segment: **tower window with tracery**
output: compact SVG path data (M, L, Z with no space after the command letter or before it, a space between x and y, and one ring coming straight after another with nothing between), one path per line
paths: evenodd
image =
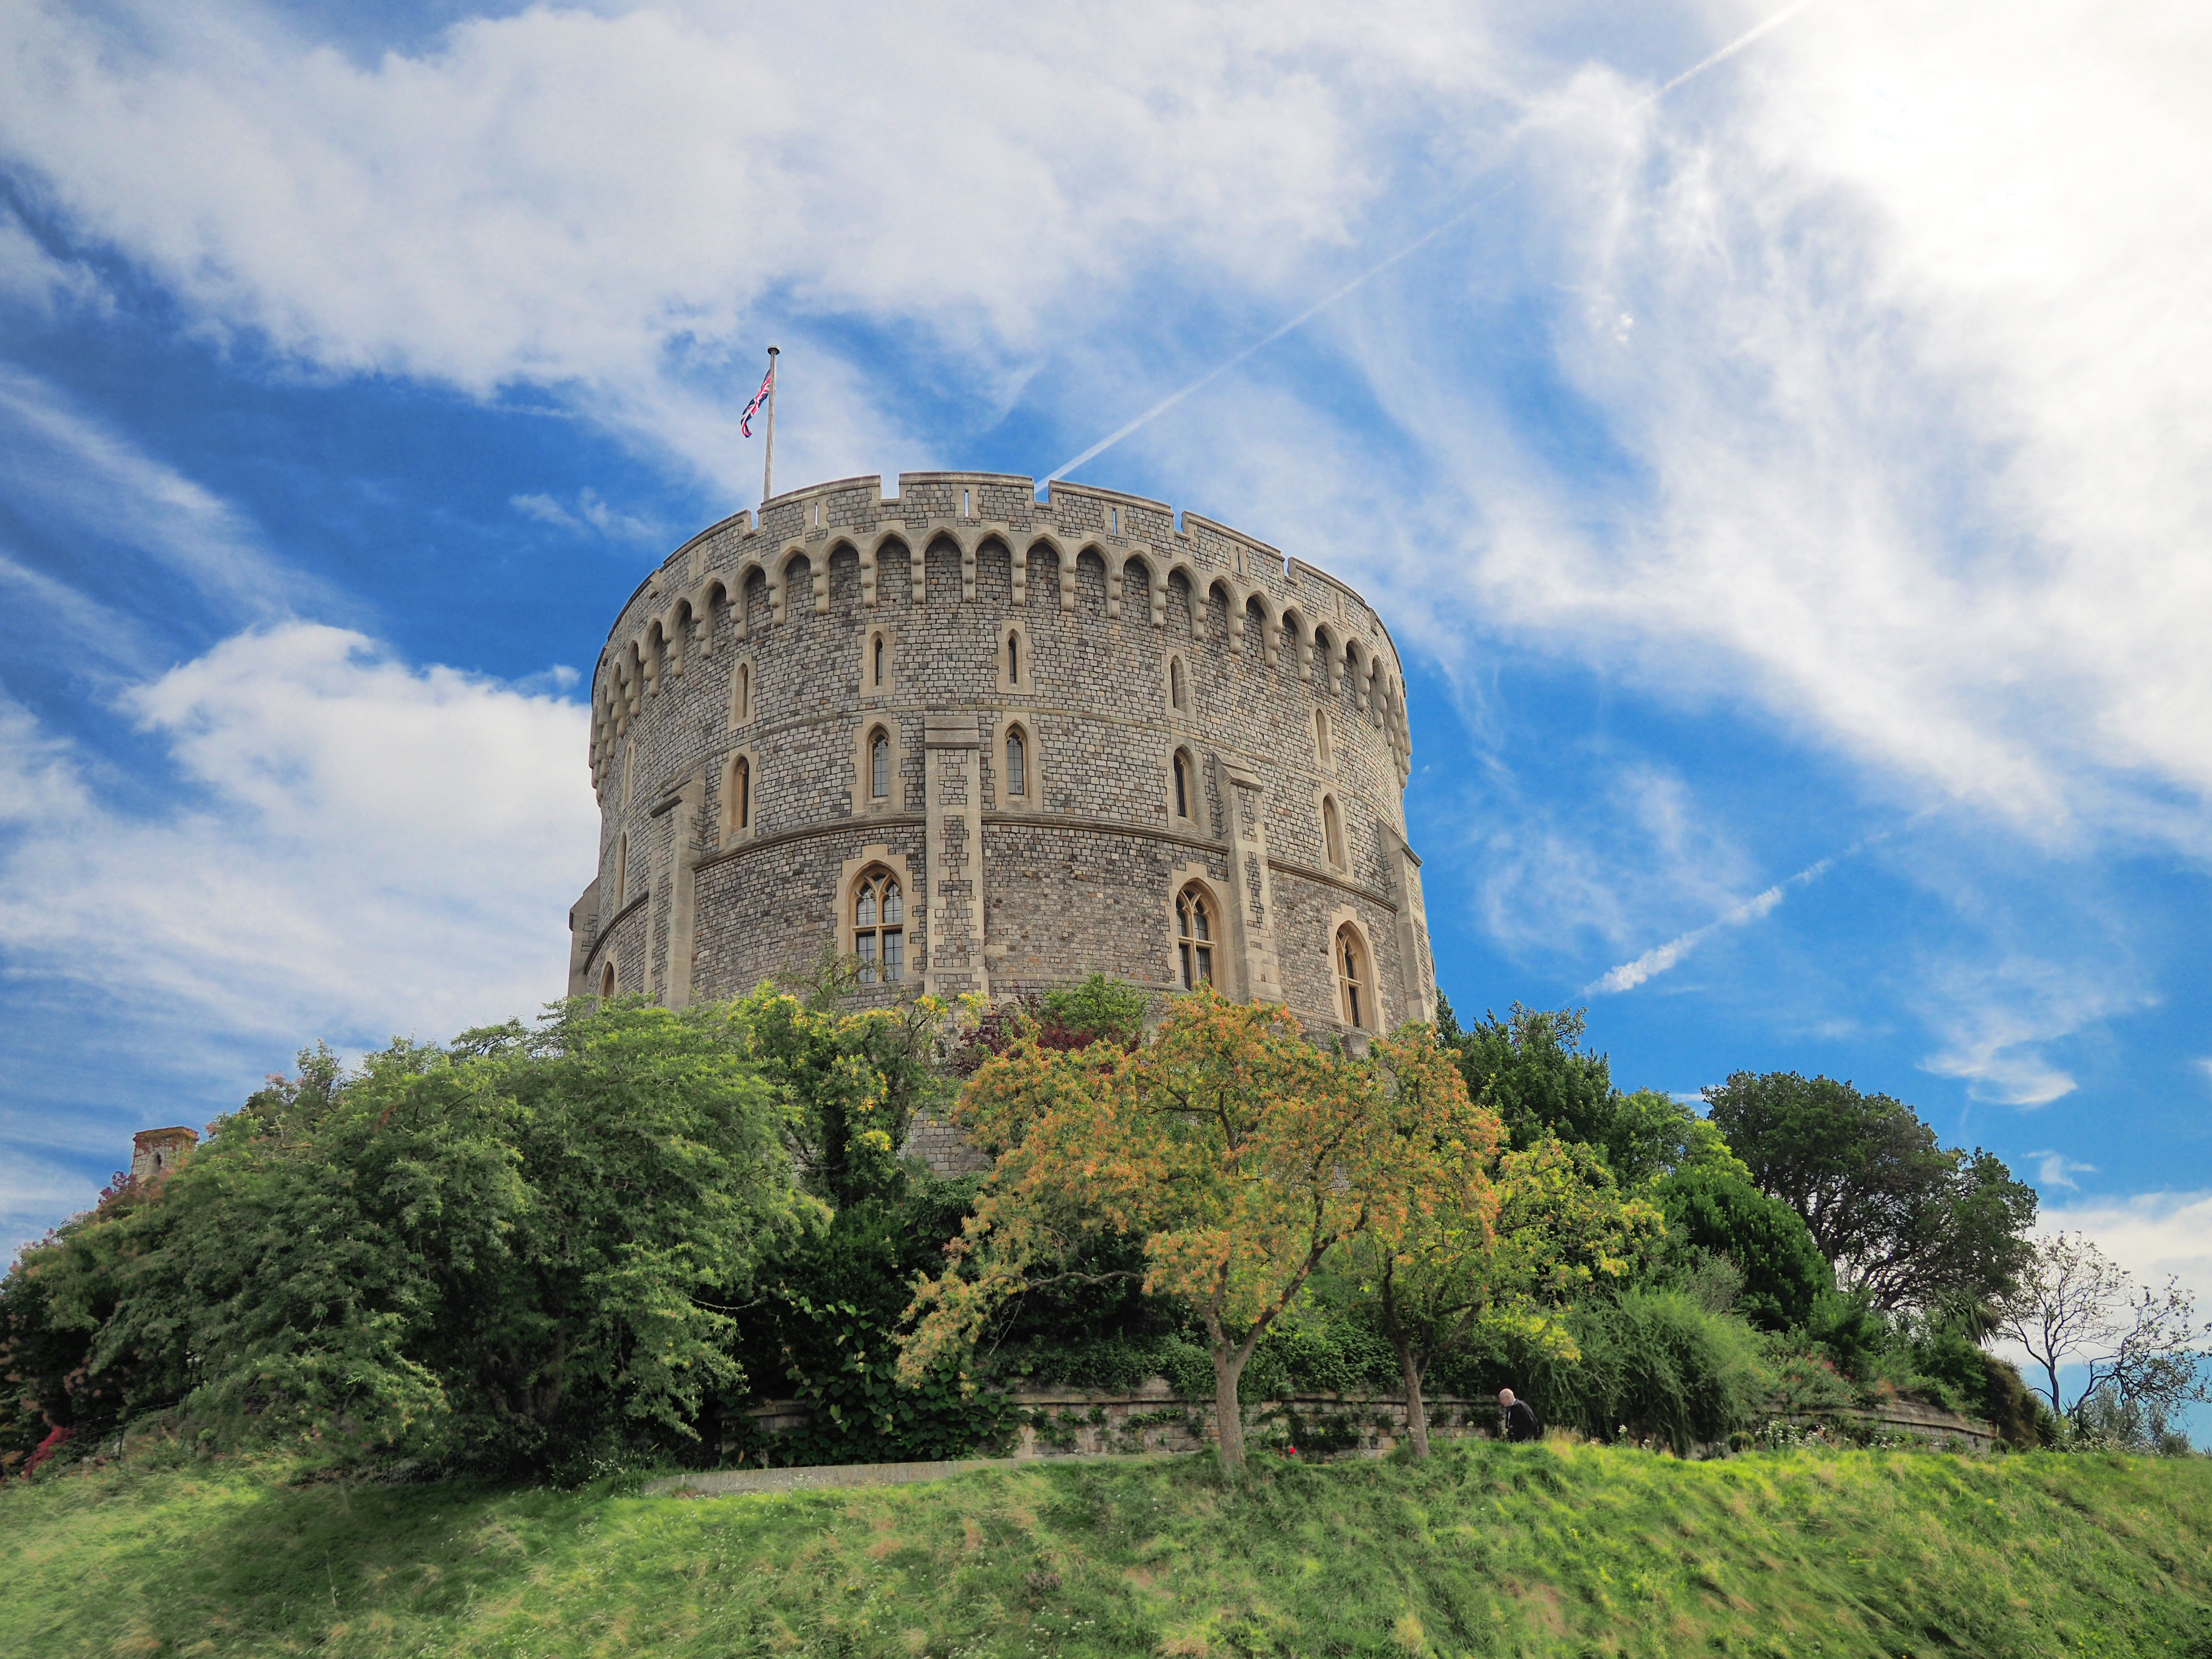
M1181 976L1184 989L1192 990L1213 980L1213 953L1216 934L1210 902L1201 889L1194 884L1183 889L1176 899L1176 919Z
M903 901L897 878L879 867L866 873L857 887L854 912L854 953L859 960L859 976L861 985L900 981L903 975Z
M871 798L879 800L888 799L890 794L890 743L887 733L878 727L872 737L870 744Z
M1009 732L1006 743L1006 792L1009 796L1025 797L1027 779L1026 747L1023 733L1018 727Z

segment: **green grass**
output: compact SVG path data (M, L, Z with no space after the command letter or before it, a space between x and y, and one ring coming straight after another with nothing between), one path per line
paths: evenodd
M1203 1461L1030 1468L905 1488L692 1500L641 1498L614 1485L570 1492L454 1482L410 1486L290 1483L267 1464L99 1469L0 1492L0 1655L558 1656L1336 1654L2179 1655L2212 1659L2212 1462L2042 1455L1979 1460L1899 1452L1790 1452L1700 1465L1594 1446L1442 1449L1431 1463L1257 1464L1245 1484L1224 1490Z

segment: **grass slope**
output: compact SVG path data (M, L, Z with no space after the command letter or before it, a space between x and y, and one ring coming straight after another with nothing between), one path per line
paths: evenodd
M1591 1446L1444 1448L1431 1463L1256 1464L1248 1483L1224 1490L1201 1460L1020 1469L908 1488L693 1500L641 1498L615 1485L570 1492L450 1482L428 1486L289 1485L265 1465L100 1470L0 1492L0 1654L13 1655L2176 1655L2212 1659L2212 1461L2041 1455L1981 1461L1911 1453L1782 1453L1700 1465Z

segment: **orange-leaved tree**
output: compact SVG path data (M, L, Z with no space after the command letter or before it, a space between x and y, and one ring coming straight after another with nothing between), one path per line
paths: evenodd
M979 1141L1001 1150L945 1274L919 1284L901 1374L917 1382L946 1355L969 1346L994 1310L1023 1288L1085 1277L1067 1266L1084 1240L1104 1231L1142 1238L1146 1292L1182 1300L1206 1330L1215 1374L1217 1430L1224 1468L1240 1468L1243 1454L1237 1383L1255 1346L1329 1253L1357 1237L1399 1238L1433 1189L1440 1148L1497 1142L1496 1120L1473 1109L1451 1061L1423 1030L1376 1042L1364 1059L1326 1052L1302 1039L1297 1020L1279 1005L1231 1003L1207 988L1176 1001L1156 1040L1131 1052L1104 1043L1078 1052L1052 1051L1025 1037L977 1070L957 1112Z

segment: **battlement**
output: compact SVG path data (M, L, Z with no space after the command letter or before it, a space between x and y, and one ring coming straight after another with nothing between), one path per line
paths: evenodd
M1032 476L975 471L900 473L896 494L884 495L881 475L866 475L812 484L769 498L756 513L743 510L690 538L640 583L609 633L611 647L638 605L769 543L782 555L822 544L827 551L866 532L881 538L949 535L972 554L975 542L1027 534L1079 555L1088 547L1112 568L1127 556L1188 563L1193 571L1224 575L1262 594L1282 608L1304 607L1385 643L1394 659L1397 653L1380 617L1355 589L1334 576L1238 530L1194 513L1150 498L1055 478L1040 498Z

